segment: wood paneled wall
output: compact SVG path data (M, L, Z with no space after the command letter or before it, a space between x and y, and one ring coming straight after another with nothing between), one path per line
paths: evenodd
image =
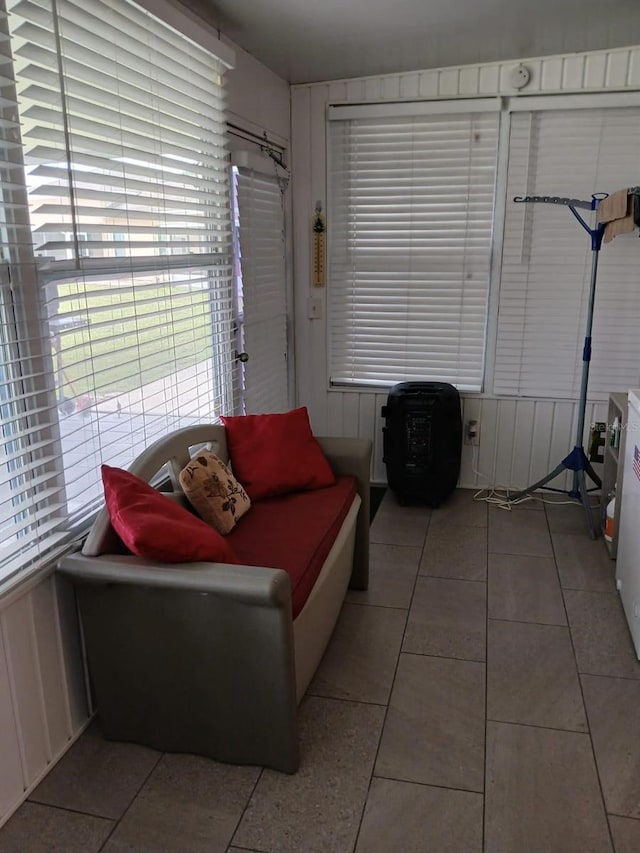
M563 401L502 399L476 395L462 399L463 421L474 419L480 423L480 442L478 448L463 444L460 486L468 488L480 488L492 485L515 488L522 488L542 477L557 465L572 448L577 424L576 403ZM372 478L377 484L386 482L386 470L382 460L382 432L384 421L380 410L387 400L387 394L367 392L360 393L331 391L328 395L327 435L358 435L370 438L374 444ZM587 405L586 422L606 420L607 403ZM552 484L561 488L569 482L560 478Z
M26 584L24 591L15 591L3 599L0 608L0 826L83 730L90 715L84 676L73 590L65 581L50 573L45 578Z

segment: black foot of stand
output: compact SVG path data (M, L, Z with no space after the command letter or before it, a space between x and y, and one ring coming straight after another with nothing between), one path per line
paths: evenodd
M591 539L597 538L597 532L588 498L588 490L586 486L586 475L588 475L595 485L593 489L601 487L601 480L595 472L581 446L576 446L566 458L552 471L540 480L514 495L510 495L510 501L515 501L532 493L541 488L547 488L557 492L561 492L579 501L585 510L587 526ZM566 470L573 470L573 490L556 489L547 486L548 483Z

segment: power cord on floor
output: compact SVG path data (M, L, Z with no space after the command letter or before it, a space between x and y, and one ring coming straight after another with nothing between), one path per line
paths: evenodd
M513 499L510 495L514 490L508 486L485 486L474 494L473 499L477 501L481 501L507 511L511 511L513 507L520 505L529 501L537 501L545 504L557 506L562 505L581 505L577 499L559 500L550 500L538 495L526 495ZM489 477L477 469L478 455L477 445L472 445L472 468L473 474L482 479L489 481ZM590 505L598 508L600 501ZM516 494L521 491L517 489Z

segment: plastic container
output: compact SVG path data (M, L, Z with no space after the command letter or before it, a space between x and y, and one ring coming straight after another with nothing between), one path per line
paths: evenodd
M611 427L610 438L610 446L616 450L619 446L621 425L618 416L616 416L613 422Z
M605 519L605 526L604 537L607 542L612 543L614 533L615 515L615 504L616 500L614 491L607 504Z

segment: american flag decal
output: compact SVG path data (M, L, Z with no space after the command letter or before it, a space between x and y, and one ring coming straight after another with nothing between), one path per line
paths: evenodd
M639 481L640 479L640 451L638 446L634 446L634 451L633 470Z

